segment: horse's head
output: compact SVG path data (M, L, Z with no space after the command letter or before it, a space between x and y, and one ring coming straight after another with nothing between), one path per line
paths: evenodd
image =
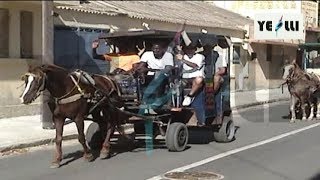
M286 80L287 79L291 76L294 71L294 67L296 67L292 64L287 64L289 65L285 65L283 68L283 74L282 79Z
M30 67L27 73L24 74L21 79L25 82L25 87L23 92L21 96L20 97L21 103L25 104L29 104L33 102L40 94L45 88L46 73L45 72L45 65L41 66L38 66L34 68Z

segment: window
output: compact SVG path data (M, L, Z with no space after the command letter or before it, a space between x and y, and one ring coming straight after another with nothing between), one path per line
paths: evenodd
M267 48L266 53L267 51L266 59L267 61L271 61L272 57L272 45L271 44L267 44Z
M21 58L32 58L33 56L33 16L32 12L26 11L21 11L20 14L20 54Z
M0 7L0 57L3 58L7 58L9 55L9 13L8 9L1 9Z
M240 62L240 56L241 58L240 54L241 56L240 51L240 46L238 45L234 45L233 48L233 64L239 64Z

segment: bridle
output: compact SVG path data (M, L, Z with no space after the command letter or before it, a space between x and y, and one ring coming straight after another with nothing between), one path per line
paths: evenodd
M73 82L74 85L72 89L65 94L59 97L55 97L52 95L51 95L54 99L57 105L58 104L64 104L68 103L73 102L83 97L89 97L88 95L84 93L84 92L79 85L80 81L80 76L77 81L76 81L74 77L70 74L69 76ZM37 99L46 88L46 83L47 77L46 73L45 73L41 71L42 75L42 82L37 91L36 96L32 99ZM27 73L24 74L25 77L30 76L34 77L35 79L38 78L40 78L36 74L27 72L29 73ZM68 96L77 88L80 93L81 94L77 94L70 96ZM40 77L41 78L41 75Z
M42 94L40 93L44 91L46 87L45 88L46 82L46 75L43 71L42 73L45 75L42 77L42 82L38 89L37 90L36 96L32 99L36 99L41 95ZM31 76L35 78L35 80L38 76L32 73L28 73L30 72L26 73L23 75L24 77Z

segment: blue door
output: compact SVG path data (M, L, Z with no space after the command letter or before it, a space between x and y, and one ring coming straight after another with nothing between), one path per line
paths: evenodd
M92 41L98 38L101 33L106 33L102 30L90 29L56 26L54 33L54 64L64 67L68 69L80 69L89 72L89 73L104 74L109 71L109 63L104 61L98 60L94 60L92 57L92 51L91 47ZM103 45L105 46L98 49L98 53L102 54L107 52L108 50L104 44Z

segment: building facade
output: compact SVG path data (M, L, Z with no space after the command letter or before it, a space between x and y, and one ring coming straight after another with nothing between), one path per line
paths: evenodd
M200 32L203 28L209 33L213 33L219 35L224 35L233 38L242 40L245 35L244 25L254 23L249 19L235 13L197 1L182 2L178 1L160 1L156 2L152 1L86 1L86 3L81 3L78 1L54 1L54 9L50 16L53 20L54 24L54 63L58 64L62 64L68 67L71 61L76 60L77 67L84 67L85 70L99 71L104 74L107 69L108 63L93 60L91 56L91 46L92 40L98 38L101 33L106 33L114 31L123 31L146 28L146 24L150 29L176 31L186 22L186 32ZM42 64L42 6L41 1L0 1L0 61L1 65L0 74L1 79L0 90L0 117L7 117L23 115L40 114L40 99L28 106L20 104L19 96L21 95L23 89L20 85L24 83L20 80L21 75L27 71L29 65ZM179 11L182 9L188 9L188 11ZM241 41L237 45L242 46ZM200 8L202 13L198 13ZM70 64L74 65L75 61Z
M318 42L318 12L319 6L317 1L210 1L207 3L213 3L217 6L254 19L254 14L261 11L278 12L288 12L301 13L304 15L305 39L299 40L255 40L253 37L254 32L252 27L249 28L249 40L248 40L251 51L255 53L256 58L247 58L244 54L246 60L241 64L234 64L235 77L234 82L235 89L246 89L251 90L269 88L277 88L282 82L282 68L286 60L287 61L291 61L296 58L298 49L298 44L306 42Z

